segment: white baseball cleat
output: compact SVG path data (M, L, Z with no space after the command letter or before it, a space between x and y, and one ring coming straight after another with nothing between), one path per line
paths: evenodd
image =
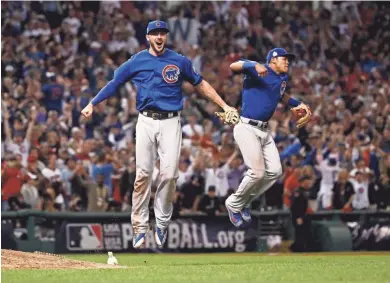
M167 230L165 229L161 229L157 227L156 230L155 235L155 239L157 244L159 248L162 248L166 240L167 236Z
M145 241L145 237L146 233L137 233L139 234L134 234L133 239L133 246L135 249L139 249L140 248L144 245Z

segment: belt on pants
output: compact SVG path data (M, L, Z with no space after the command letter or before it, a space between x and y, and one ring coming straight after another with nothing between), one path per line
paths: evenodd
M261 121L249 119L244 117L241 117L241 120L242 122L258 128L264 131L268 129L268 124L270 123Z
M179 112L163 112L151 110L145 110L141 112L143 115L151 118L155 120L162 120L171 118L175 117L179 115Z

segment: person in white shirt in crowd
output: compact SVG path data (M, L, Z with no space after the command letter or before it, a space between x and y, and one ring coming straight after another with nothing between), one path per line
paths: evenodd
M197 118L195 114L191 112L187 118L187 121L188 123L182 127L183 137L183 143L185 144L186 141L184 140L190 140L194 138L203 136L204 132L204 130L203 126L197 123Z
M71 32L73 35L77 35L79 29L81 25L81 24L80 20L76 17L76 14L74 9L70 9L68 13L68 17L66 19L65 17L64 23L68 24L70 27Z
M349 180L353 186L354 191L355 193L352 202L352 208L355 210L361 210L366 209L370 206L369 199L369 194L368 190L369 184L367 177L367 175L363 172L358 170L354 173L354 177Z
M368 175L371 171L366 165L364 160L362 159L360 159L356 161L355 167L350 173L351 176L355 176L358 171L364 173L364 178L368 177Z
M179 163L179 176L177 182L177 187L179 187L179 188L185 183L189 181L194 172L193 167L188 161L183 158L180 158Z
M32 209L37 209L39 206L40 200L38 191L37 186L37 179L38 179L37 175L36 175L29 172L27 174L28 178L28 180L26 183L22 185L21 189L21 193L23 196L25 203L29 204L30 205Z
M221 163L218 158L214 156L211 163L211 167L205 170L205 188L209 188L211 186L216 186L216 193L217 197L224 197L227 195L229 187L228 176L230 172L230 165L239 153L236 149L233 153L225 163Z
M31 144L31 139L33 130L37 116L37 112L35 107L32 107L30 114L31 119L29 120L27 131L25 135L24 134L23 117L21 116L17 117L14 121L14 125L15 132L13 138L10 123L10 114L8 110L3 106L4 116L4 130L6 139L5 142L5 151L15 154L21 154L22 158L21 162L23 166L27 166L27 160Z
M319 209L327 209L331 207L332 201L332 191L334 184L336 181L337 175L340 170L339 163L336 156L332 155L326 159L322 160L322 156L320 156L321 153L317 155L317 160L319 164L316 169L320 171L322 178L320 184L320 189L318 193L317 200Z
M48 162L48 166L42 170L42 174L48 181L52 183L55 182L60 182L61 180L61 172L57 167L57 156L54 154L50 154Z

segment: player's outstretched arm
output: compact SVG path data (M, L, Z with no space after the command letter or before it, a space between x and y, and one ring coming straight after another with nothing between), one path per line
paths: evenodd
M239 121L239 115L238 110L226 104L211 85L207 82L205 80L201 80L203 81L197 85L196 88L200 94L201 94L209 99L221 107L224 111L225 112L215 112L215 115L219 118L226 124L234 125L238 123Z
M259 77L257 76L263 77L267 75L268 71L265 67L265 66L259 63L252 61L245 61L241 60L231 64L230 67L231 70L236 73L245 73L254 77Z
M81 112L86 118L92 115L94 106L110 97L115 94L117 89L131 78L132 74L132 66L134 60L130 59L119 67L114 73L114 77L106 86L102 88L99 92L91 101Z
M233 107L228 106L218 94L215 90L207 81L203 80L199 83L199 84L195 86L196 90L202 95L206 97L213 102L220 106L225 112Z

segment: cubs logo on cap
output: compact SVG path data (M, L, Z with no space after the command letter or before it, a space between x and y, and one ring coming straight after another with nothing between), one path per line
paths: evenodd
M167 32L169 32L169 29L167 23L163 21L156 20L149 23L147 27L147 34L148 34L152 31L158 29L163 30Z
M285 49L281 48L275 48L270 51L269 52L267 56L267 63L269 64L272 58L281 57L286 57L290 60L296 59L295 58L296 56L294 54L290 53L288 53Z

